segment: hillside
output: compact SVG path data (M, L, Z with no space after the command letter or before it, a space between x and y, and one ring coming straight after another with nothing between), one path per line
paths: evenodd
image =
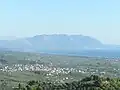
M89 76L91 77L86 77L84 78L80 81L75 81L67 83L63 83L65 82L58 84L57 84L49 82L33 81L29 81L26 86L22 86L20 83L17 88L14 88L14 90L120 90L120 78L113 78L105 77L101 77L94 75Z
M88 36L78 35L74 35L58 34L54 34L52 35L39 35L32 37L19 39L13 40L0 40L0 47L2 48L6 48L10 50L25 51L43 51L56 50L60 51L58 50L64 50L62 51L69 50L74 50L89 49L99 48L103 47L103 44L101 42L94 38Z

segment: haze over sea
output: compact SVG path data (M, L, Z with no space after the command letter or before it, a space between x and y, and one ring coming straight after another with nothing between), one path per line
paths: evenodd
M120 57L120 50L82 50L80 51L46 51L43 53L54 54L59 55L63 55L76 56L84 56L93 57L97 57L110 58L115 58L119 59Z

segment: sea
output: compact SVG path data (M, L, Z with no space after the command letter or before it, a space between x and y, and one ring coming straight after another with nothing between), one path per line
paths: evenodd
M57 51L48 51L43 53L47 53L50 54L63 55L76 56L81 56L94 57L98 57L111 58L119 58L120 60L120 50L80 50L76 51L78 50L73 51L75 50L69 51L65 50L67 51L61 51L57 50L59 51L55 50Z

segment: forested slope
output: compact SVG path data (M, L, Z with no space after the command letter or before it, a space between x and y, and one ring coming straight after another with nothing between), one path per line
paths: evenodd
M25 85L18 84L18 87L17 87L12 90L120 90L120 78L113 78L105 77L101 77L94 75L89 76L91 77L87 77L83 79L80 81L75 81L67 83L58 83L60 84L56 83L52 83L47 81L48 82L34 81L30 81L26 84L28 85L23 86Z

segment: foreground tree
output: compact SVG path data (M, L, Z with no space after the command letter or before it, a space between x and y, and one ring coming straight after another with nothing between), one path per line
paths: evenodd
M108 78L103 77L95 76L97 75L93 75L89 77L87 77L85 78L80 81L75 81L68 83L63 83L57 84L50 82L52 83L44 82L34 81L30 81L26 84L28 84L24 89L22 85L21 87L21 84L19 84L17 89L13 89L16 90L120 90L120 80L118 77L117 79L115 78L112 79L107 77Z

